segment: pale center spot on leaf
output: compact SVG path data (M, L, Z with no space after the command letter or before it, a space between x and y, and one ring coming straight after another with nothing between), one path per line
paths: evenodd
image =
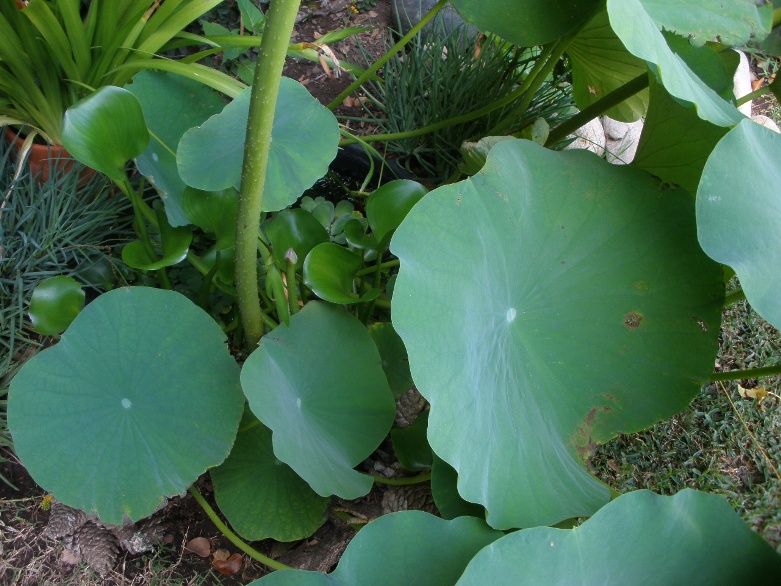
M132 402L127 398L123 398L121 402L122 406L126 409L130 409L132 406Z
M506 319L508 323L511 323L516 319L517 313L516 309L511 307L507 310L506 315Z

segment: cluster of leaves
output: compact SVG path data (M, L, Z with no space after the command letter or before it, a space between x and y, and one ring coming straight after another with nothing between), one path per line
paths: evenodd
M57 345L32 358L12 380L8 415L18 454L38 483L66 504L97 513L104 522L143 518L210 469L218 503L235 529L248 539L271 537L287 541L309 535L322 523L331 496L350 500L368 494L375 479L355 468L393 431L394 396L409 387L404 364L431 407L415 435L415 453L429 453L433 494L446 520L411 511L385 516L360 531L332 576L301 572L278 572L259 581L281 584L360 583L399 584L424 575L427 583L639 583L648 577L665 584L690 576L691 559L699 559L701 583L779 580L781 558L719 498L690 490L667 497L640 491L615 497L585 466L599 444L680 412L712 376L724 299L725 265L735 270L753 307L773 324L781 323L778 298L779 218L773 179L781 138L741 117L729 94L735 61L726 47L769 32L773 9L744 0L692 2L666 7L644 0L566 2L455 0L464 18L520 47L544 47L517 89L528 104L566 51L572 64L574 96L585 117L598 108L626 121L648 113L635 165L615 167L589 152L554 152L528 139L495 140L479 173L429 193L415 181L392 182L367 195L364 218L315 200L294 206L303 191L326 172L340 141L337 120L296 82L278 77L299 2L276 0L269 9L253 93L223 79L219 84L233 100L228 104L193 82L158 74L140 74L127 89L105 88L68 111L63 126L64 141L73 155L112 178L133 202L140 238L123 249L123 260L139 270L154 271L165 289L169 267L188 259L209 285L236 297L250 344L241 369L225 346L226 333L209 314L175 291L139 286L102 294L78 315ZM161 193L163 205L150 209L129 186L124 167L131 158ZM213 238L207 254L191 250L194 225ZM630 99L638 77L651 88ZM735 174L735 161L753 172ZM756 228L737 232L734 222ZM392 323L385 321L392 296Z

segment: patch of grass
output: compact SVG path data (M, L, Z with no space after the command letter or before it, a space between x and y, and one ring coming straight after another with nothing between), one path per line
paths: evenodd
M692 488L723 495L751 527L781 552L781 408L781 377L776 376L757 381L742 381L706 385L685 411L640 433L620 436L598 449L591 462L595 474L620 492L647 488L661 494L673 494L685 488ZM723 371L775 365L781 360L781 334L742 301L724 310L718 364ZM760 403L739 396L738 383L745 387L762 384L773 394Z
M40 186L28 173L14 179L14 163L11 148L4 142L0 142L0 462L4 461L12 443L7 429L5 397L10 380L21 364L47 341L32 330L27 315L28 304L34 288L44 279L58 275L70 275L94 290L105 290L121 280L122 263L118 258L117 246L132 237L128 201L120 194L115 194L108 179L100 175L80 187L79 166L64 174L52 173L49 181Z
M539 50L512 46L495 37L482 38L466 27L457 27L447 32L444 21L434 20L434 26L426 28L410 42L406 51L395 55L382 69L383 81L366 83L362 89L366 93L371 105L365 109L384 133L400 133L418 129L475 111L511 94L525 78L536 62ZM544 83L526 110L520 114L514 111L522 101L521 97L475 120L450 126L429 134L388 142L387 150L398 157L399 162L418 177L440 183L449 178L461 161L460 148L463 141L473 141L485 137L498 123L509 123L503 134L515 134L539 117L550 120L570 110L573 104L570 86L554 78Z

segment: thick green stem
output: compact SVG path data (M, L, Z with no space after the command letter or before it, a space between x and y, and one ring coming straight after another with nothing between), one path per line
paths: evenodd
M257 251L262 205L271 140L271 134L282 70L286 53L299 5L299 0L273 0L269 9L255 73L250 102L236 232L236 282L237 298L248 347L252 348L257 344L263 332L263 328L258 289Z
M440 0L413 28L388 51L373 64L327 106L328 110L333 110L342 103L345 98L362 85L369 79L386 63L415 37L420 30L440 11L441 11L450 0Z
M735 380L741 380L774 376L781 375L781 364L773 366L742 370L722 372L714 373L711 377L710 381L713 382Z
M554 145L591 120L603 114L608 110L648 87L649 81L648 73L644 73L590 105L576 115L552 130L546 143L546 147Z
M267 566L275 570L289 570L293 569L262 554L247 544L227 527L222 521L213 509L195 487L191 486L188 491L202 508L220 532L238 548L254 559Z

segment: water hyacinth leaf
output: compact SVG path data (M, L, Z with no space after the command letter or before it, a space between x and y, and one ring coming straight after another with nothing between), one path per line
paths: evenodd
M469 561L483 548L501 537L501 533L488 528L482 520L466 517L447 521L421 511L402 511L383 516L364 527L352 540L345 551L336 569L330 574L298 570L275 572L254 582L249 586L351 586L368 583L374 586L396 586L404 584L414 584L420 586L450 586L458 580Z
M141 104L148 129L153 135L146 150L137 157L136 162L138 169L154 186L164 203L169 223L175 227L197 222L188 217L183 207L183 196L186 186L179 175L176 159L176 151L180 140L185 131L202 123L223 108L224 103L219 94L203 84L178 75L154 71L141 71L126 88L137 97Z
M141 154L146 148L149 141L149 135L141 106L136 97L126 90L113 86L104 86L67 110L63 119L62 142L65 147L75 159L117 181L125 181L125 166L127 162Z
M610 26L607 11L603 10L596 15L578 34L566 50L572 64L572 73L573 95L577 107L582 110L633 79L647 72L646 62L629 53ZM643 90L608 110L603 114L614 119L629 122L637 120L645 115L649 101L648 90Z
M272 131L272 138L263 201L263 211L278 211L294 203L303 192L328 171L328 166L336 155L339 137L338 123L332 113L324 107L298 82L282 77ZM203 190L211 191L240 186L242 164L251 89L247 88L218 114L212 117L200 126L187 131L182 138L177 153L179 171L186 184Z
M394 397L398 397L410 389L413 382L409 367L409 360L402 340L398 335L390 322L378 322L370 326L368 330L374 341L381 357L383 369Z
M63 332L83 309L85 300L85 294L80 284L71 277L62 275L49 278L43 281L35 288L31 297L29 308L29 315L34 329L44 335L55 335Z
M143 270L156 270L164 267L176 265L186 258L192 239L192 229L188 226L174 228L168 224L167 217L164 211L157 209L161 253L160 257L151 257L145 245L139 241L130 242L122 249L122 259L130 267Z
M498 528L550 525L568 518L592 514L609 500L609 489L585 471L584 461L597 445L622 432L637 431L684 408L711 374L717 345L723 289L721 268L702 253L696 239L693 202L684 192L660 189L659 181L634 168L612 166L591 153L581 151L551 152L527 140L501 142L491 150L485 168L471 179L433 191L419 202L398 229L390 248L402 261L393 296L393 322L407 349L416 387L431 404L428 435L433 450L459 472L459 492L468 501L482 504L489 512L488 523Z
M410 210L428 191L424 186L417 182L409 180L394 180L379 187L370 195L366 203L366 217L376 240L382 242L389 242L392 234Z
M366 231L368 224L366 220L362 218L354 218L349 220L344 224L343 233L348 244L355 248L368 251L377 251L379 247L379 243L373 234L367 234Z
M527 47L547 43L565 35L591 14L599 0L453 0L453 5L464 20L473 24L482 32L491 32L515 44Z
M391 435L394 451L401 465L407 470L418 471L430 469L432 465L432 452L427 440L428 411L424 409L410 426L392 430Z
M776 584L781 582L781 556L742 520L722 497L686 489L673 496L661 496L645 490L632 492L618 497L577 528L567 529L536 527L509 534L480 551L470 563L457 585L462 586L493 584L499 585L576 584L586 583L613 586L632 584Z
M226 348L224 333L207 313L176 292L140 287L123 288L101 295L80 313L57 345L31 358L13 380L9 394L8 419L17 454L37 483L65 504L96 514L106 523L121 524L126 514L135 521L150 515L164 504L164 499L182 492L210 467L220 464L228 455L236 433L244 402L239 383L238 367Z
M190 221L216 240L214 246L215 250L223 250L233 247L235 243L235 230L238 207L238 193L232 188L214 192L205 192L186 186L182 196L183 209Z
M220 509L232 526L243 538L252 541L270 538L280 541L289 542L305 538L311 535L325 522L329 499L318 495L290 467L276 459L273 452L271 431L246 410L239 429L234 446L225 462L210 471L214 487L215 498Z
M372 478L352 469L371 454L387 434L395 418L395 403L388 387L374 343L361 322L340 307L320 302L311 302L290 318L290 326L280 326L262 338L258 347L247 360L241 373L241 382L253 413L273 431L273 447L276 457L287 464L321 496L337 495L347 500L365 495L372 486Z
M378 295L379 291L373 290L362 296L353 291L353 281L356 273L364 265L361 257L355 253L339 245L330 242L326 242L316 246L310 251L305 260L303 270L304 282L320 299L339 304L352 304L369 300Z
M611 27L633 55L652 64L657 75L672 96L694 104L700 117L718 126L732 126L744 118L731 103L724 100L696 75L686 62L669 47L661 29L676 31L681 36L693 35L704 42L721 34L722 42L733 43L748 41L752 32L762 35L762 31L769 26L767 22L772 6L756 7L755 3L742 0L708 0L703 2L661 3L651 0L608 0L607 4Z
M668 183L681 186L692 194L696 193L702 172L708 157L717 143L729 131L725 127L717 126L698 117L693 106L687 107L672 97L658 81L652 76L650 80L650 105L633 163L637 167L644 169Z
M778 189L781 179L778 163L781 152L781 135L746 119L732 130L717 144L705 166L697 195L696 211L699 242L706 253L712 258L733 268L738 276L749 303L763 317L777 328L781 327L781 298L778 293L781 280L781 199Z
M266 228L267 234L272 247L272 252L279 267L283 269L286 265L285 256L290 247L294 250L298 259L298 266L302 265L304 260L312 249L319 244L329 241L329 234L313 214L305 209L296 208L284 210L275 215Z

